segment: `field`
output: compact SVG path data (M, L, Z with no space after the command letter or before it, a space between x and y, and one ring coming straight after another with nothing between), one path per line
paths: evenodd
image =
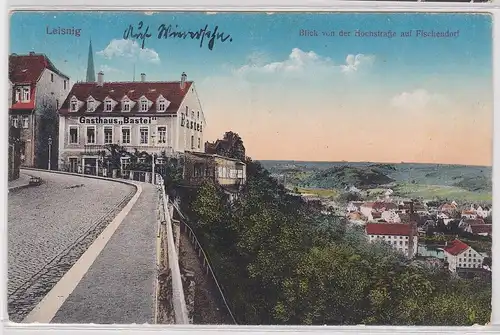
M339 191L334 189L328 189L308 188L298 188L299 192L302 194L313 194L319 197L328 198L334 198L338 196L339 195Z
M492 192L488 192L484 191L480 192L473 192L458 187L441 185L413 184L400 183L392 189L395 191L395 195L399 195L403 197L412 197L423 198L427 200L438 199L436 198L460 201L470 201L487 202L491 203L492 199Z

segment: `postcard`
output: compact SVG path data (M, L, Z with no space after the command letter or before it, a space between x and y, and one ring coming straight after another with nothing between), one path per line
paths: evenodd
M221 12L17 11L10 17L9 88L8 308L10 320L17 323L253 325L349 325L462 326L488 323L491 315L492 175L493 96L492 15L483 13L349 12Z

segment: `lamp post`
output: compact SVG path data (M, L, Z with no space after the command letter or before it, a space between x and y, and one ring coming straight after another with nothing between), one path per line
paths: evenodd
M156 157L156 153L153 153L152 156L152 163L151 180L152 184L154 184L156 183L155 179L155 169ZM152 140L153 148L155 144L155 133L153 132L151 136Z
M52 142L52 138L53 137L49 136L48 141L48 170L51 170L51 150Z

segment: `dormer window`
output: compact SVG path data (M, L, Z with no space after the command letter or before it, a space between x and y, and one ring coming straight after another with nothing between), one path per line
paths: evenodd
M87 100L87 111L90 112L94 112L95 108L95 100L91 98Z
M144 112L148 111L149 107L149 105L148 100L144 99L143 98L140 102L140 111Z
M20 89L19 87L15 89L15 101L16 103L20 101L21 99L21 87Z
M108 100L105 101L105 111L107 112L111 112L113 108L112 101L108 99Z
M166 106L164 101L160 101L158 106L158 110L163 112L164 110L165 112Z
M76 112L78 108L78 102L76 98L72 98L70 102L70 111L72 112Z
M130 103L129 101L125 101L123 104L123 108L122 106L123 111L128 112L130 111Z
M24 87L23 90L22 98L22 102L29 102L30 100L30 88L28 87Z

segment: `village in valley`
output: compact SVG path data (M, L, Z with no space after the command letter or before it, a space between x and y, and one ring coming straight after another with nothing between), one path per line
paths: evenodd
M341 190L343 200L332 200L331 197L321 196L317 194L301 192L296 188L290 192L297 195L314 207L322 208L323 214L331 214L344 218L346 225L363 229L369 241L386 243L416 263L423 263L430 266L446 268L461 277L470 278L479 275L491 278L491 261L492 211L491 206L467 201L415 199L397 196L391 188L379 190L378 194L370 196L370 192L351 185Z

